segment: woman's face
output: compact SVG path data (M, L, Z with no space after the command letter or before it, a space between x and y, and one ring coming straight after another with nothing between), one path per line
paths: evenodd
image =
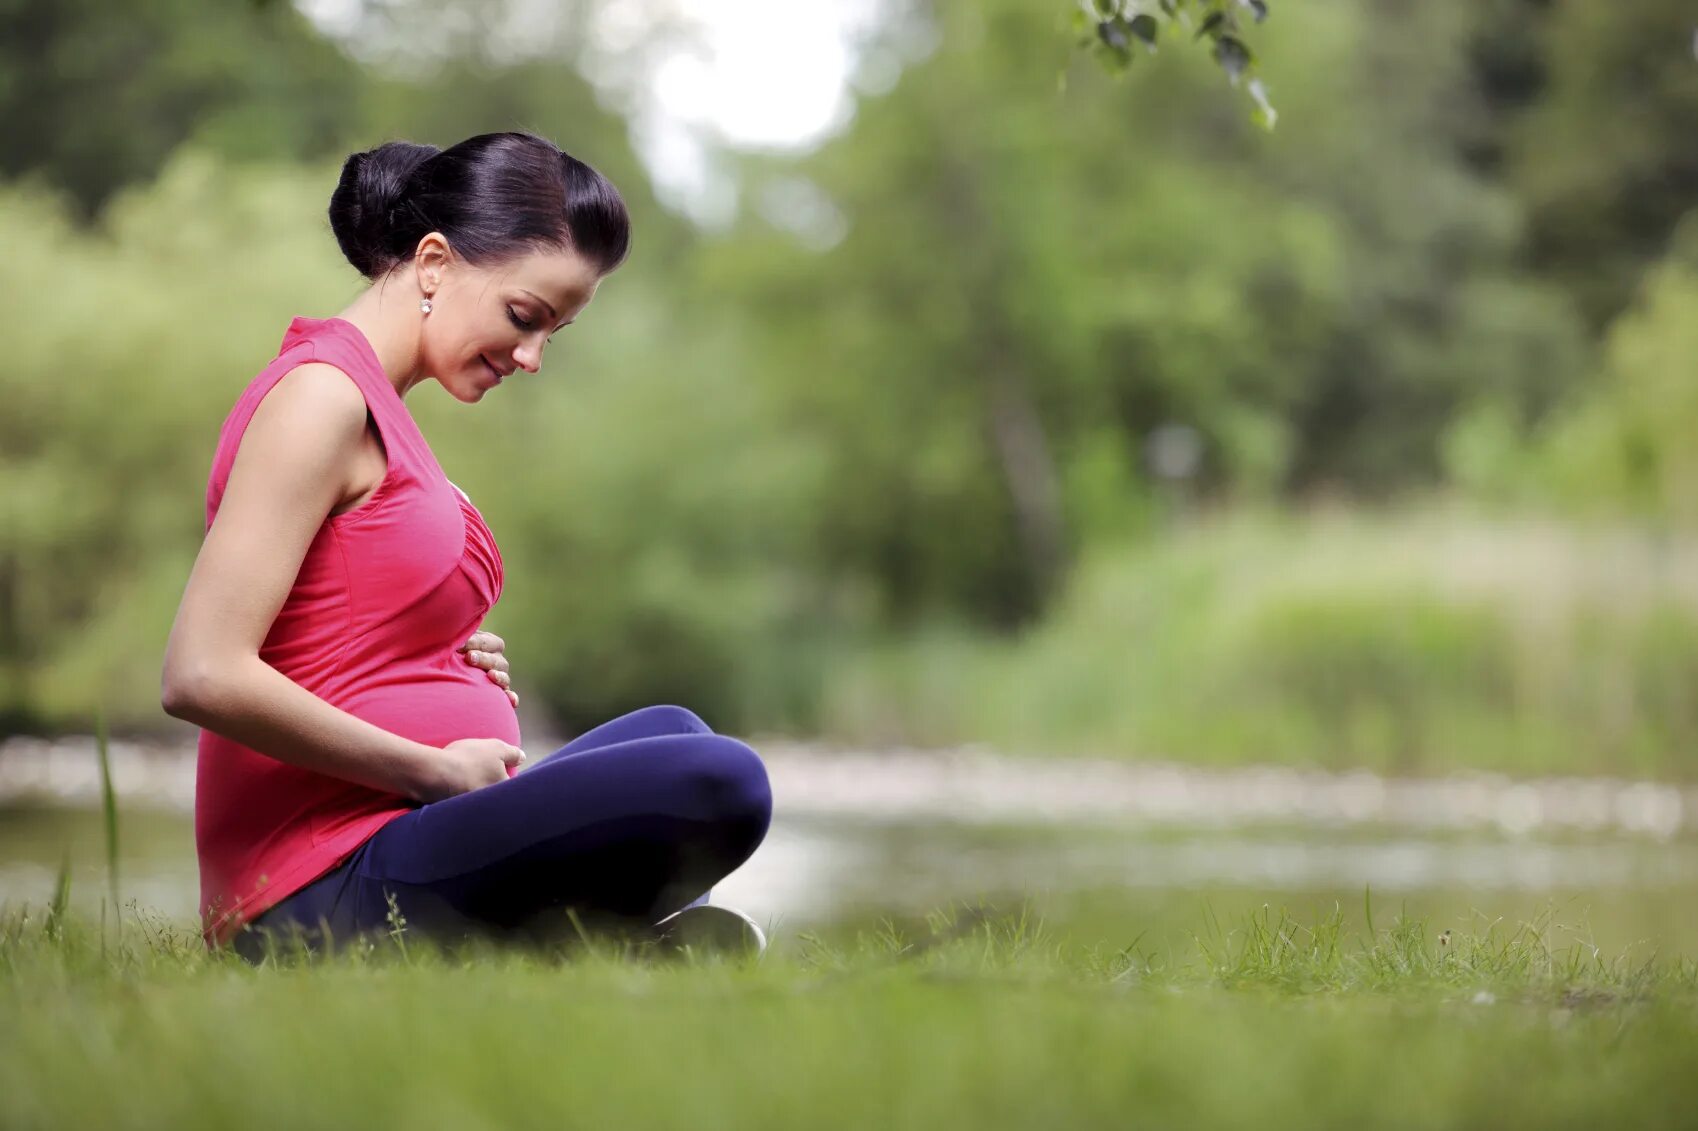
M575 319L592 298L600 279L587 261L572 251L541 250L483 269L451 255L442 264L432 299L432 311L421 319L420 358L422 371L436 378L457 400L474 404L515 370L537 373L549 338L560 328Z

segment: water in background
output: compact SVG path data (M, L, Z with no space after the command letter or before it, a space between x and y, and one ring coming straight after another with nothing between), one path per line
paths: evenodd
M1100 820L1025 823L785 814L781 811L762 850L716 890L716 901L741 907L775 928L780 940L802 930L845 931L888 917L906 921L955 902L982 903L1013 913L1027 904L1063 935L1082 945L1124 946L1141 937L1144 948L1183 954L1192 933L1270 904L1312 919L1340 906L1354 925L1363 921L1364 889L1371 889L1376 921L1382 926L1401 910L1430 920L1433 931L1542 920L1553 944L1586 943L1639 957L1698 954L1698 838L1571 832L1534 836L1490 830L1415 831L1389 826L1322 827L1292 823L1224 827L1136 826ZM93 908L106 890L103 822L97 810L30 806L0 809L0 904L46 903L67 852L73 868L72 904ZM185 814L140 810L121 814L120 897L188 925L193 922L197 884L191 820Z

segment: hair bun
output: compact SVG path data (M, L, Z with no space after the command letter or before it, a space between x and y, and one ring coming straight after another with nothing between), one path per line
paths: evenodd
M421 164L441 151L435 146L395 140L370 150L348 156L329 204L329 219L333 234L348 261L365 277L374 280L405 255L396 245L401 234L392 222L391 212L403 199L412 173Z

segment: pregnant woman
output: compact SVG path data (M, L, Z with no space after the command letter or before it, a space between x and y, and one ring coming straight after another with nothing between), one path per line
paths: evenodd
M629 250L628 212L614 187L593 169L529 133L480 134L444 150L396 141L348 158L330 202L330 225L344 254L372 284L335 318L294 318L274 358L243 391L223 426L209 476L206 534L169 636L161 682L164 710L200 727L195 820L205 942L257 958L266 932L302 932L312 946L396 926L440 940L547 938L578 920L640 929L653 937L765 945L758 927L737 912L707 904L708 889L754 853L770 824L771 789L759 756L678 706L653 706L604 723L526 769L502 639L479 628L503 588L502 555L476 507L445 475L404 403L413 387L434 379L456 400L475 405L518 369L537 374L549 336L575 319Z

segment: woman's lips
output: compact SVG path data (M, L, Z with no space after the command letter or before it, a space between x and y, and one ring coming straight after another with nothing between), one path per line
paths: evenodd
M486 367L490 373L494 383L499 384L503 379L502 375L494 367L488 360L480 355L480 359Z

